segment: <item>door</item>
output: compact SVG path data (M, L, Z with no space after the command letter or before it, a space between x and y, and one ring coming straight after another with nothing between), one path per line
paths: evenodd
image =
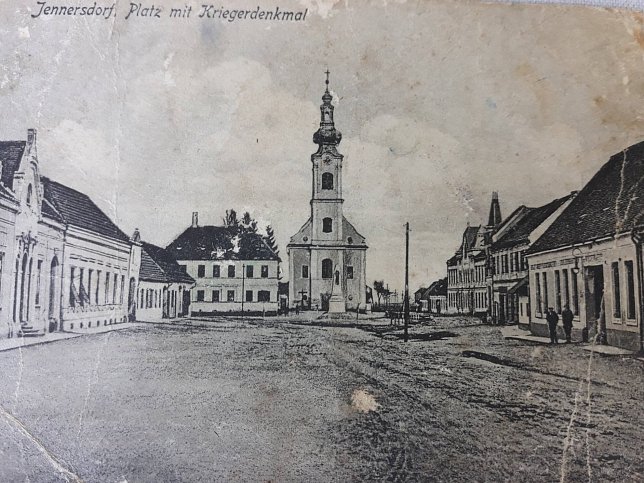
M190 291L188 290L184 290L183 293L183 315L189 315L190 295Z
M606 333L604 307L604 284L603 267L599 265L586 267L585 274L586 310L586 325L589 341L598 336L598 343L606 343Z
M321 308L323 312L328 312L329 308L329 303L330 295L328 294L321 294Z

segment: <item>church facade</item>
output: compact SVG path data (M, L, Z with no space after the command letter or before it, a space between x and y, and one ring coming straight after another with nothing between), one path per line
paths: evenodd
M343 136L334 126L334 108L328 88L329 79L327 71L326 89L322 97L320 128L313 134L313 142L318 145L317 151L311 156L312 170L312 194L310 204L311 215L299 231L291 238L287 248L289 260L289 298L292 306L332 312L344 312L348 310L364 310L366 306L366 240L343 215L342 169L343 157L337 150Z

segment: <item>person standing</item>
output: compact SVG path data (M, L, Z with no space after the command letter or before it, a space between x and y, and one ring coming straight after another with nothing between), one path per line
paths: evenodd
M561 315L564 330L566 338L566 343L571 343L571 334L573 323L574 314L573 314L568 305L566 305Z
M550 307L547 314L546 319L548 323L551 344L558 344L557 330L557 326L559 319L557 314L552 307Z

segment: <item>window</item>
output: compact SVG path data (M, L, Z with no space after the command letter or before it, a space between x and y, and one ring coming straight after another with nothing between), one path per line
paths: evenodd
M258 292L258 301L261 302L270 302L270 291L267 291L261 290L259 291Z
M227 301L230 302L234 302L235 298L235 291L233 290L228 290L227 293Z
M213 265L212 276L215 278L220 278L220 266L218 265Z
M102 271L98 270L97 271L96 281L95 294L95 302L98 306L99 302L99 292L101 280Z
M104 302L105 304L109 304L109 292L110 280L110 276L108 272L106 272L105 277L105 283L104 298Z
M254 276L254 266L252 265L247 265L246 268L246 277L249 278L253 278Z
M541 314L543 313L542 302L541 285L540 274L536 272L535 277L536 302L537 311L540 315Z
M88 294L88 303L91 304L92 287L93 269L89 269L88 272L88 290L87 288Z
M228 278L235 278L236 275L235 270L235 266L233 265L229 265L227 270L228 272Z
M555 308L556 312L561 313L561 301L562 303L561 294L561 285L560 274L559 270L555 270Z
M32 203L33 189L31 184L28 185L27 194L26 203L29 207Z
M619 262L612 262L612 271L613 293L613 314L615 318L621 318L621 302L620 285Z
M331 279L333 276L333 264L331 259L326 259L322 260L322 278L325 279Z
M123 303L124 299L125 278L125 276L124 275L121 276L120 287L120 292L119 299L121 304ZM97 294L96 299L97 297L97 304L98 302L98 287L97 290Z
M42 260L38 260L37 265L37 275L36 288L35 301L35 305L38 306L40 305L40 294L41 276L42 264Z
M261 268L261 277L264 278L268 278L269 274L269 269L268 265L262 265Z
M563 304L564 306L568 306L570 309L570 296L569 283L568 272L567 268L562 270L563 286L563 293L562 297L564 298Z
M333 174L328 172L326 172L322 174L322 189L325 190L333 190Z
M220 295L218 290L213 290L212 293L212 301L215 302L219 302L220 300Z
M205 276L205 265L198 265L197 270L197 276L200 278L204 278Z
M347 266L347 279L353 279L354 277L354 273L353 266Z
M251 290L247 290L245 296L245 301L248 302L252 302L253 300L253 291Z
M112 303L115 304L116 304L117 298L116 296L117 292L117 286L118 276L115 272L113 276L112 299Z
M197 301L199 302L203 302L205 297L205 293L204 290L198 290L197 293Z
M634 272L634 268L633 261L625 261L626 277L627 303L627 319L636 319L635 308L635 295ZM639 302L644 304L644 301Z
M326 233L331 233L332 231L332 219L327 217L323 219L323 232Z
M301 268L301 277L305 279L309 278L309 268L307 265L303 265Z
M548 286L548 274L547 272L543 272L543 291L544 307L544 311L549 308Z
M145 290L141 289L139 291L140 298L139 303L139 307L140 309L144 308L144 291Z

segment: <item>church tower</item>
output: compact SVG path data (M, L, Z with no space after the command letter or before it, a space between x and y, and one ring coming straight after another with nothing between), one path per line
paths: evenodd
M290 277L289 289L291 305L332 312L343 312L348 309L359 310L366 308L366 241L346 219L343 214L342 169L344 158L337 150L343 135L335 128L333 98L329 90L329 73L327 69L325 82L326 86L320 108L320 126L313 136L313 141L318 147L316 152L311 155L312 173L312 190L310 202L310 217L297 234L292 237L288 246Z

